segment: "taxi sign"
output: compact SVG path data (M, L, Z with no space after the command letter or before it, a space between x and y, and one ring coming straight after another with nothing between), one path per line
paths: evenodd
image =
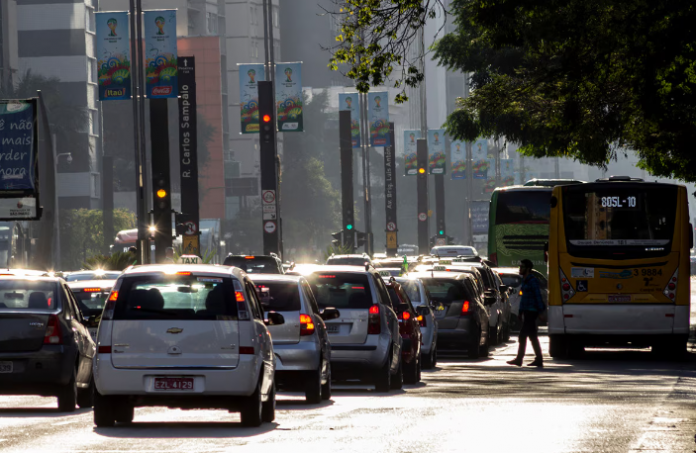
M452 260L452 262L457 263L467 262L462 258L456 258ZM440 262L442 262L441 260Z
M444 265L452 264L452 260L441 260L443 259L439 260L439 264Z
M435 271L445 271L447 270L446 266L434 266L433 269Z
M391 273L388 271L381 270L380 272L379 270L379 275L383 277L391 277Z
M195 255L181 255L177 261L177 264L200 264L200 257L199 257Z

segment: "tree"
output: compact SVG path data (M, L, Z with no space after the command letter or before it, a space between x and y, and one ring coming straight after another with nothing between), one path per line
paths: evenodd
M450 69L472 73L472 93L447 120L447 131L455 138L472 140L480 136L504 137L521 145L519 151L528 156L565 156L588 164L604 165L622 149L634 149L641 159L640 166L656 175L696 182L696 157L691 150L696 134L696 78L694 74L696 30L691 26L696 18L696 10L687 2L624 0L565 0L551 3L539 0L496 2L480 0L453 0L449 9L457 28L434 45L435 58ZM437 6L434 1L421 3L416 0L372 1L349 0L348 4L359 18L358 25L375 31L419 27ZM362 48L375 48L375 33L369 34L366 43L358 40L349 20L344 21L345 34L348 38L334 57L339 62L354 62L349 77L358 78L370 74L373 81L389 75L395 62L402 60L410 35L391 33L389 40L404 40L396 49L401 55L393 55L393 49L382 50L385 55L373 52L358 62L353 57ZM383 4L398 5L409 19L396 28L379 12Z

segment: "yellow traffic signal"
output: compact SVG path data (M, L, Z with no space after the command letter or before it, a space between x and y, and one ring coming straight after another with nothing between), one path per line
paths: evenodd
M425 168L419 168L418 171L420 174L424 174L426 172Z
M159 198L165 198L167 195L167 193L165 189L159 189L156 193Z

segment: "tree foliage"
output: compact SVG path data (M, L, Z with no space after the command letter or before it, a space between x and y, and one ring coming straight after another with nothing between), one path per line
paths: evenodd
M102 270L123 271L129 266L137 262L137 258L135 254L130 252L115 252L110 255L103 255L99 254L88 258L82 265L82 268L88 270Z
M696 181L692 149L696 136L696 30L692 25L696 19L696 9L689 2L632 0L491 1L481 0L453 0L449 8L457 28L434 45L435 58L450 69L472 73L472 93L447 120L447 130L453 137L470 140L481 136L502 137L520 144L520 151L529 156L566 156L592 165L604 165L621 149L634 149L641 159L640 165L655 175ZM368 60L358 73L390 74L394 58ZM385 25L380 15L368 15L362 26L375 30ZM419 14L426 14L406 0L378 2L378 4L400 4Z

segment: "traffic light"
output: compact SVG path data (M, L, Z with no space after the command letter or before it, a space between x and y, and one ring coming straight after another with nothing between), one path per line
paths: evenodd
M343 238L344 234L343 230L338 232L332 233L332 237L333 237L332 243L334 247L338 247L342 245L343 243Z
M270 82L258 82L259 100L260 135L261 144L274 144L275 127L275 123L274 119L275 115L273 102L272 83Z
M363 232L357 231L355 233L357 236L357 247L361 247L361 246L365 245L365 244L367 240L367 234Z

